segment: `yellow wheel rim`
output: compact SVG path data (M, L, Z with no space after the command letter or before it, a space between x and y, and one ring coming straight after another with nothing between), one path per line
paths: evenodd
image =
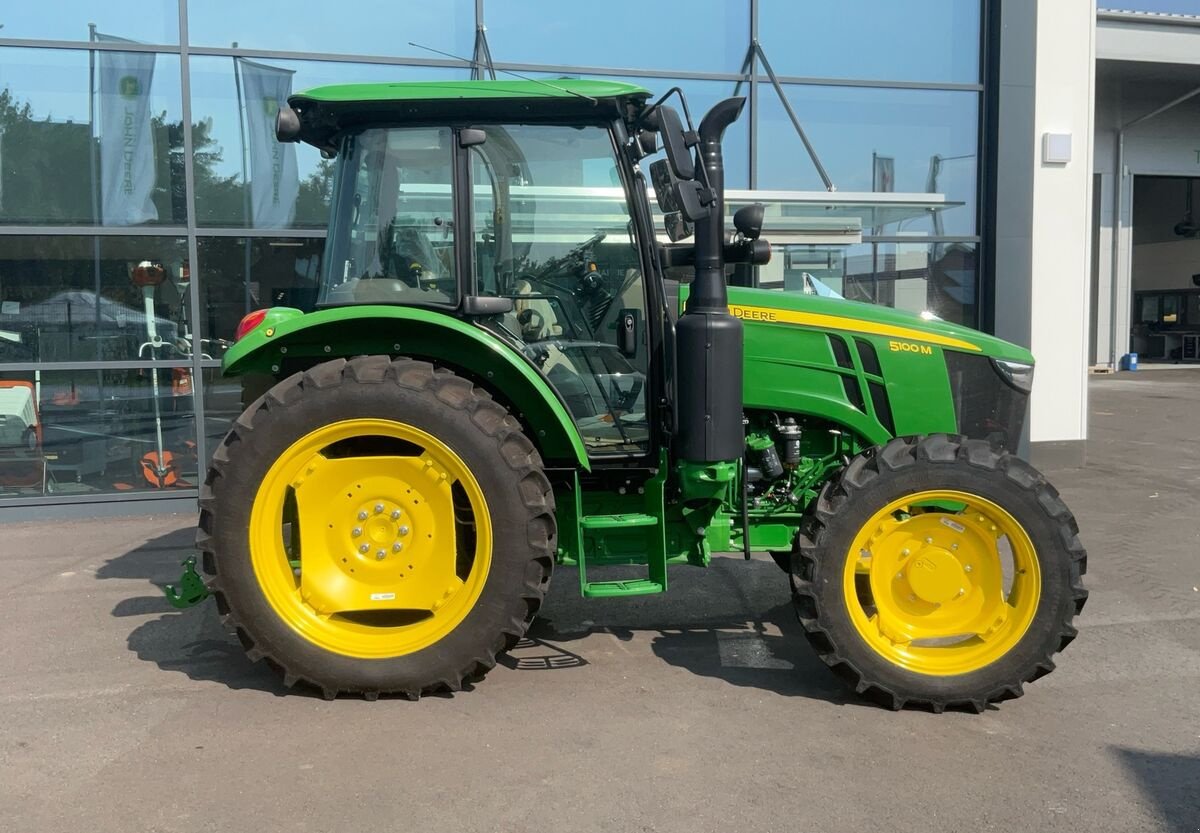
M331 423L297 440L272 465L260 485L250 514L249 539L252 565L262 593L274 612L304 639L331 652L355 658L376 659L410 654L432 645L453 631L476 604L488 576L493 545L490 517L480 485L460 457L441 440L413 426L387 419L357 419Z
M885 659L912 672L940 676L961 675L986 667L1013 649L1032 623L1039 603L1041 584L1039 560L1028 534L1012 515L993 502L974 494L953 490L922 491L890 502L870 518L855 538L845 563L843 589L849 615L860 636Z

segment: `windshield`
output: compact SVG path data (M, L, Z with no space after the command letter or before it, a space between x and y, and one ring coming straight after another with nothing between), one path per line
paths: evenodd
M317 304L391 303L414 304L453 304L457 301L452 214L452 132L446 128L376 128L349 136L345 141L338 192L338 206L330 229L329 254Z

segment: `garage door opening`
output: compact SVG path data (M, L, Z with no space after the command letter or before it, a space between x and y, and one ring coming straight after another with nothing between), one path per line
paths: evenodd
M1131 322L1131 351L1138 353L1140 362L1200 363L1200 178L1181 177L1136 176L1133 193L1131 278L1133 294Z

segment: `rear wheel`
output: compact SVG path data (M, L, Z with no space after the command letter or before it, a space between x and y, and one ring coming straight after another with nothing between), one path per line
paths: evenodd
M1088 596L1080 581L1087 564L1074 519L1051 485L1028 464L984 442L936 434L923 439L901 438L855 459L824 488L797 541L793 586L796 608L809 639L832 669L858 691L894 709L915 703L939 711L952 706L980 710L989 702L1021 695L1022 685L1054 669L1052 657L1077 635L1072 623Z
M431 690L460 688L465 680L481 677L523 634L548 588L554 543L553 495L537 453L514 419L469 381L423 362L377 356L324 363L275 385L239 418L216 453L202 496L200 544L221 613L253 658L262 658L282 671L286 683L308 682L330 697L343 690L372 697L392 691L414 697Z

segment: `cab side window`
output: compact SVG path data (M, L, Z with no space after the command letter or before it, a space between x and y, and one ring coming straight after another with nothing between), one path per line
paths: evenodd
M588 444L596 453L635 453L647 447L645 383L648 366L644 281L628 205L608 130L598 126L488 125L486 142L471 149L470 165L473 188L472 239L477 294L512 297L514 309L500 322L562 395Z

